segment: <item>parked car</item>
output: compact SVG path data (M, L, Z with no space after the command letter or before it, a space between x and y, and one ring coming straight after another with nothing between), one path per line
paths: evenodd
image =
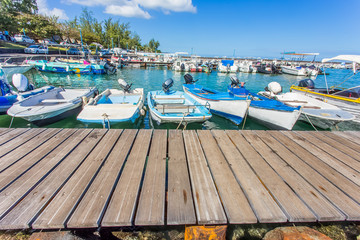
M18 34L14 36L14 37L17 43L18 42L24 42L31 43L35 43L35 41L27 36L25 35Z
M38 53L48 54L48 48L46 46L38 45L32 45L24 49L24 52L27 53L31 53L40 54Z
M74 48L71 48L67 50L67 54L72 55L78 55L82 54L86 53L84 54L89 54L91 53L88 49L84 49L84 51Z
M109 55L110 54L109 50L103 49L99 51L98 50L98 54L101 56Z
M55 42L50 40L51 39L45 39L41 41L43 42L42 43L51 45L54 44L59 44Z

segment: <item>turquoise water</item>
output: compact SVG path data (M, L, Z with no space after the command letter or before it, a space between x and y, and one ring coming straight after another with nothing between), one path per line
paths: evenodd
M33 69L25 74L36 87L40 87L48 85L60 86L66 88L78 88L97 87L100 92L108 88L119 88L117 81L120 77L129 83L133 83L133 88L144 88L145 96L147 92L160 89L163 82L169 78L173 78L174 82L173 90L182 90L183 79L184 73L167 70L167 68L153 68L144 69L136 68L125 68L120 70L114 75L75 75L48 73L39 73ZM289 91L290 86L303 78L284 74L280 75L248 74L249 73L226 74L218 73L215 71L211 73L192 73L194 79L199 79L198 84L214 89L222 91L226 91L227 86L230 82L230 76L235 75L242 81L246 82L246 88L254 92L262 91L267 84L273 81L279 82L282 86L284 92ZM243 125L237 126L227 120L214 114L211 119L202 124L194 123L188 125L186 129L242 129ZM121 123L111 126L111 128L176 128L178 124L167 124L159 126L150 120L147 112L146 116L140 118L134 124L130 123ZM85 124L76 120L76 115L43 127L74 128L102 128L101 124ZM325 71L331 74L326 76L329 87L342 82L352 75L352 70L344 70L328 69ZM249 118L245 122L244 129L251 130L265 130L268 129L250 118ZM37 127L26 121L19 118L15 118L12 123L12 127ZM11 121L11 117L6 115L0 115L0 127L9 127ZM297 122L293 130L314 130L310 125L302 122ZM355 86L359 84L359 76L358 75L346 81L343 85L345 87ZM325 87L324 76L318 76L315 81L316 87ZM357 126L340 126L344 129L357 129Z

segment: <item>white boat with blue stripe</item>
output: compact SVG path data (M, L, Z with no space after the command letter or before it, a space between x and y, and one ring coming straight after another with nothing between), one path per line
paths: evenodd
M105 127L110 128L111 124L123 122L135 122L137 118L144 114L144 110L142 109L144 104L144 95L143 88L138 88L131 90L131 85L127 84L124 80L120 79L118 81L123 90L113 89L107 89L93 99L90 99L76 119L85 123L94 123L103 124Z
M215 90L209 89L195 83L195 82L190 74L186 74L184 77L186 85L185 83L183 86L185 93L189 94L192 98L198 102L203 105L208 104L210 105L210 109L213 114L219 115L223 117L228 119L237 125L238 125L242 122L245 115L248 110L251 100L247 93L234 95L227 92L220 92Z
M203 122L211 118L212 116L209 108L199 103L193 99L185 93L181 91L174 91L170 89L173 84L173 79L168 79L163 85L163 90L155 91L150 91L147 96L148 107L149 107L151 118L159 124L164 123L183 123L185 124L195 122Z

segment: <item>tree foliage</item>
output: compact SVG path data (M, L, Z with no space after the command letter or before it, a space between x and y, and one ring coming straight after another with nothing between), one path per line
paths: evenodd
M39 39L50 38L56 35L60 36L65 40L80 41L81 36L85 44L90 44L94 42L99 43L108 48L117 47L142 50L154 52L159 49L160 43L154 39L151 39L148 44L142 45L140 36L136 33L131 31L129 23L122 23L118 20L115 20L110 17L102 21L98 21L94 16L93 12L84 8L80 16L69 21L59 22L57 17L44 16L37 13L38 10L36 0L0 0L0 30L7 30L13 34L25 30L26 34L35 39Z

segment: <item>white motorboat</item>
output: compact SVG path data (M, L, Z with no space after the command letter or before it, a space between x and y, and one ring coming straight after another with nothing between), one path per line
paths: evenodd
M336 106L350 113L355 116L354 122L360 123L360 85L349 87L341 88L338 86L343 85L344 81L338 84L340 85L329 88L316 88L314 82L310 79L304 79L299 82L298 86L293 85L290 89L291 91L296 92L315 98L321 99L326 102ZM358 71L356 70L358 65L356 64L360 64L360 55L340 55L333 58L327 59L323 59L322 62L324 63L332 61L348 61L353 63L353 69L354 73L351 77L357 76Z
M164 123L183 123L185 124L195 122L203 122L211 118L212 116L210 112L210 109L199 103L193 99L185 93L181 91L174 91L170 89L173 84L173 79L169 79L163 83L163 90L155 91L150 91L147 96L147 100L151 118L159 124Z
M281 68L282 73L287 74L298 76L307 76L308 74L307 68L302 66L290 66L282 65Z
M124 80L120 79L118 81L123 90L111 89L107 89L93 99L90 99L78 116L77 120L87 123L97 123L102 124L106 127L110 128L110 124L129 121L134 122L139 116L144 114L144 110L142 109L144 104L144 93L143 88L138 88L131 90L131 85L127 84Z
M81 89L74 89L54 88L52 89L29 97L14 104L7 112L7 114L13 117L19 117L40 126L54 122L79 112L83 103L86 99L94 96L97 91L97 88Z
M282 89L279 83L275 82L272 82L268 84L265 92L259 92L260 95L280 101L287 105L295 107L297 106L301 106L301 115L299 119L300 120L307 122L315 126L323 129L327 129L331 128L335 126L341 122L354 120L355 118L352 114L326 102L299 93L293 92L281 93Z
M183 86L184 91L192 98L198 102L203 105L209 104L211 112L218 115L228 119L237 125L239 125L243 120L245 115L249 108L250 102L251 101L247 93L234 95L228 92L221 92L211 89L209 89L195 83L192 76L189 74L184 75L185 83ZM242 90L246 90L243 87Z

